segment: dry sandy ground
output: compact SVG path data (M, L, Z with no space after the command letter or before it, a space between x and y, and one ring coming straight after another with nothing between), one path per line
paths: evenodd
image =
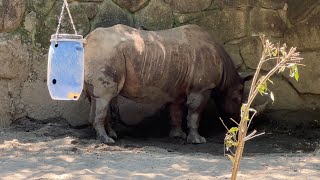
M0 179L16 180L23 179L144 179L229 179L231 167L230 161L221 153L222 145L218 140L212 139L205 145L186 145L180 142L168 141L166 137L161 139L127 138L120 138L115 146L109 146L101 144L94 139L91 128L73 129L62 123L49 123L37 124L31 122L27 124L18 124L7 129L0 129ZM262 145L258 143L248 144L248 149L254 149L248 152L242 161L239 179L301 179L312 180L320 179L320 156L318 140L311 146L315 149L302 150L305 148L297 148L290 151L279 143L268 146L268 140L257 139ZM307 146L301 139L289 138L290 144L301 144ZM258 144L260 148L255 148Z

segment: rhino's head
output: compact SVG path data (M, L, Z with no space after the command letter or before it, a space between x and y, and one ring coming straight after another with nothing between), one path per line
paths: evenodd
M240 119L240 111L244 98L244 83L247 81L251 80L253 76L252 75L248 75L244 77L239 76L239 78L226 86L223 90L216 90L214 93L214 98L215 100L220 113L223 119L233 118L234 120L239 121Z
M242 104L244 100L244 85L246 81L250 81L251 80L253 76L252 75L248 75L244 77L240 77L240 78L239 82L232 85L228 89L225 94L223 105L224 111L232 118L238 121L240 118L240 111Z

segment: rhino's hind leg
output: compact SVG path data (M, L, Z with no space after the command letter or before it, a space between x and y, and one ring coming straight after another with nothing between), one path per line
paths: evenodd
M210 93L208 92L204 93L206 94L191 93L188 97L187 103L188 107L187 124L189 131L189 133L187 139L187 143L191 143L195 144L206 143L206 139L203 137L199 135L198 130L200 118L200 116L204 108L207 103Z
M182 130L181 124L182 120L182 105L180 104L172 103L170 106L171 126L171 130L169 136L172 138L177 138L186 139L186 135Z
M108 106L110 101L112 97L108 98L104 97L99 97L101 98L96 98L95 102L95 116L93 124L93 126L96 132L97 139L101 141L102 143L111 144L115 143L115 141L107 135L105 128L105 121L106 119ZM93 105L92 103L91 106Z
M107 126L107 132L109 137L117 139L115 138L117 138L117 134L116 133L113 129L110 124Z
M117 134L116 133L113 129L111 123L112 119L113 121L112 115L113 111L112 113L112 106L117 106L117 98L115 97L110 101L108 111L105 122L105 128L107 133L109 137L117 139L115 138L117 138ZM116 113L118 113L117 111Z

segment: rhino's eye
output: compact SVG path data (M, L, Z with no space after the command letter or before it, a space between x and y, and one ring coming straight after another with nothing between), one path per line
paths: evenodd
M233 96L232 101L236 103L241 103L241 98L239 97L234 97Z

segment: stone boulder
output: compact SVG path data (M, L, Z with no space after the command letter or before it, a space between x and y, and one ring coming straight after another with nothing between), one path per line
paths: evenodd
M302 109L300 110L274 110L267 113L265 117L271 121L272 126L278 128L276 129L297 130L301 130L314 129L319 126L319 120L320 115L319 111L315 111Z
M303 64L307 66L300 66L298 67L299 75L299 79L298 83L294 78L289 77L289 71L285 72L287 78L290 82L296 89L299 93L304 94L320 94L320 63L318 62L320 59L320 52L302 52L300 56L304 58L301 62Z
M16 36L8 35L8 34L1 37L0 38L0 58L1 56L0 65L0 78L11 79L19 78L20 79L26 79L28 78L28 74L30 70L30 54L29 54L27 45L23 44L22 43L21 36L17 35Z
M250 13L250 23L251 35L255 36L259 36L263 34L267 36L280 37L282 37L286 29L286 25L285 23L279 15L277 11L275 10L266 9L262 8L253 8Z
M272 9L282 9L284 8L285 4L288 0L259 0L259 2L263 8Z
M30 5L29 9L33 11L37 13L36 14L40 17L47 15L52 9L54 5L56 2L56 0L29 0L28 3Z
M5 127L10 125L13 119L12 120L11 107L11 99L9 95L8 86L8 82L3 80L0 80L0 116L0 127Z
M305 104L304 103L304 107L308 108L309 110L316 111L320 112L319 109L320 111L320 96L316 94L301 94L301 96L304 100Z
M226 44L224 47L225 49L232 59L234 64L235 64L237 70L238 69L239 69L244 63L242 58L240 54L240 49L238 45L236 44Z
M125 98L121 96L118 96L117 105L117 106L119 110L119 114L121 121L127 125L135 125L141 122L145 119L152 116L158 111L161 109L162 105L156 104L145 104L137 103L131 100Z
M21 103L24 107L25 115L31 118L38 120L43 120L53 118L61 117L65 119L73 126L80 126L88 124L89 111L90 109L89 102L82 94L80 99L77 101L62 101L52 100L48 91L46 83L38 80L33 82L27 82L23 85L21 93Z
M287 0L288 8L288 17L291 22L291 23L295 24L295 23L304 19L306 15L307 15L317 6L319 6L319 1L315 0L305 0L301 1L293 0Z
M37 81L33 82L30 82L32 83L27 82L23 85L21 93L21 102L24 104L26 112L28 117L39 120L45 120L45 119L61 117L63 108L61 101L55 101L51 99L46 83L42 81Z
M80 3L80 6L82 10L86 15L89 20L93 19L97 14L98 12L98 4L94 3Z
M293 110L302 109L305 107L301 108L304 103L304 99L300 97L299 93L294 89L286 79L281 76L275 75L273 75L270 79L273 83L268 82L268 88L273 92L275 101L273 103L270 97L270 94L261 96L259 92L254 101L254 105L260 105L266 102L267 101L268 102L267 107L267 109L272 110ZM245 89L246 97L247 98L250 88L252 81L248 81L245 85Z
M109 1L105 1L101 4L99 6L97 15L96 15L91 24L92 24L92 26L91 30L93 30L99 27L109 27L118 24L124 24L129 26L133 26L134 25L134 21L132 15L118 6L112 1L111 0Z
M77 30L78 34L84 35L84 36L88 34L90 30L90 23L88 18L87 13L84 12L84 10L83 6L79 5L81 4L76 2L74 3L69 4L70 12L72 16L76 30ZM72 33L74 33L74 31L68 15L65 13L64 19L62 24L61 25L61 32Z
M285 40L289 46L299 47L297 48L300 50L310 50L320 48L320 23L319 19L320 15L320 5L312 11L309 16L304 19L304 20L297 23L285 34Z
M1 0L0 3L0 33L3 32L8 32L16 29L20 24L23 18L23 17L25 10L25 1L21 0Z
M251 69L256 69L260 60L262 54L263 48L260 39L257 37L251 37L245 39L240 42L240 52L241 56L243 59L245 66ZM272 61L268 61L262 66L262 70L271 70L271 68L275 65Z
M21 100L20 93L21 95L21 88L24 82L20 79L14 79L16 80L12 80L8 81L8 93L10 96L10 102L11 110L10 112L13 118L13 120L15 120L19 118L24 117L26 116L25 107Z
M149 1L150 0L113 0L113 2L114 2L119 6L124 8L128 10L132 13L133 13L139 10L148 5Z
M204 12L196 12L192 13L185 13L187 14L181 13L173 13L174 17L174 24L175 22L174 26L178 26L184 24L186 24L190 22L191 23L200 18L206 15L206 13Z
M37 14L38 23L37 24L37 29L35 35L35 40L39 43L44 46L49 46L50 42L51 35L56 32L60 15L63 1L53 4L53 5L47 14L42 14L41 9L35 11ZM78 32L78 34L86 35L90 30L90 23L88 18L86 14L78 2L74 2L69 4L70 11L74 21L76 29ZM65 10L59 33L68 33L73 34L74 32L67 11ZM42 3L43 9L45 9L49 7L51 1L47 1Z
M173 12L182 13L187 13L203 11L207 9L210 5L212 1L213 0L164 0L165 3L169 4L173 11Z
M68 121L72 126L78 126L87 125L89 121L88 122L90 110L90 105L88 100L82 93L81 96L78 101L65 101L61 103L62 105L62 117Z
M104 1L102 0L66 0L69 2L77 1L80 2L95 2L96 3Z
M33 11L32 11L25 17L24 24L24 29L28 31L29 32L31 32L35 30L37 22L36 13Z
M211 32L212 36L216 39L221 43L224 43L235 39L239 39L246 36L248 18L247 20L247 14L246 10L242 10L229 8L228 9L218 10L209 11L205 12L201 18L198 18L189 22L192 23L197 24L203 27L205 27Z
M148 6L139 11L135 13L135 27L139 28L140 27L142 26L148 30L157 30L168 29L173 27L173 21L174 19L172 11L169 5L164 3L163 1L155 0L151 0Z
M274 96L275 100L273 104L271 98L269 98L268 108L271 109L275 110L279 110L284 109L289 110L301 109L301 107L303 107L304 102L300 95L290 83L284 78L280 76L276 76L271 77L271 81L272 80L274 84L268 83L268 87L274 94Z
M209 8L207 9L220 9L232 7L236 8L240 8L253 7L256 5L257 1L258 0L213 0L213 1Z

